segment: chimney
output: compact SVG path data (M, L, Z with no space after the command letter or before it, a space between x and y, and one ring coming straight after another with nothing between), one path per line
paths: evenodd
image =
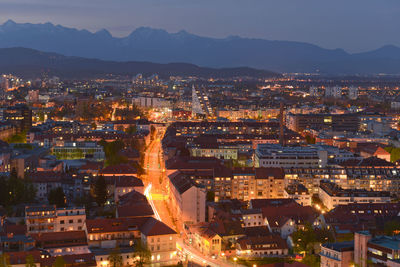
M284 106L283 102L280 102L280 110L279 119L280 127L279 142L281 146L283 146L285 145L284 134Z

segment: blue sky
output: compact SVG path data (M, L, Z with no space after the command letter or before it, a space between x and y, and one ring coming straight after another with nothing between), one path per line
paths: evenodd
M194 34L213 37L225 37L231 35L235 35L275 40L286 40L308 42L328 48L343 48L350 52L366 51L388 44L400 46L400 0L0 0L0 24L10 19L20 22L42 23L48 21L56 24L94 31L104 28L108 29L114 36L125 36L137 27L146 26L165 29L171 32L176 32L183 29Z

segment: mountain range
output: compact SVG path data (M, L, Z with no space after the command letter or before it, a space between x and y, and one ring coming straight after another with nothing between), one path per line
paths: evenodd
M400 47L388 45L372 51L351 54L342 49L327 49L308 43L244 38L233 36L219 39L199 36L183 31L175 33L169 33L165 30L142 27L138 28L126 37L114 37L105 29L93 33L86 30L79 30L49 23L39 24L19 23L9 20L0 26L0 48L21 47L56 53L64 55L115 61L143 61L159 63L184 62L214 68L239 67L243 66L274 71L278 72L299 73L345 74L376 74L380 73L393 74L400 74Z
M259 70L245 67L231 68L214 68L200 67L193 64L185 63L171 63L165 64L145 62L127 61L128 62L109 61L70 56L66 56L49 52L43 52L27 48L0 48L0 73L11 73L26 78L32 78L39 77L44 73L57 76L63 78L82 79L89 78L98 78L103 77L108 74L122 75L130 77L141 72L145 77L150 75L156 73L163 78L168 78L171 76L194 76L208 78L244 77L261 78L278 77L280 74L264 70Z

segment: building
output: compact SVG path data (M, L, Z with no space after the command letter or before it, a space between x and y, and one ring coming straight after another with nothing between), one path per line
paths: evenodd
M206 210L205 206L206 204L206 190L204 186L197 184L189 177L181 172L177 171L168 176L169 180L169 200L172 209L177 218L180 218L182 222L187 223L194 223L205 222L205 218Z
M85 141L83 142L63 142L58 144L51 149L53 155L54 155L58 158L56 159L65 160L86 159L98 161L103 161L105 158L105 154L102 146L97 144L96 142L89 142Z
M31 235L34 240L35 240L37 248L45 250L52 256L60 256L78 254L83 254L90 253L90 250L89 250L85 231L70 231L66 232L55 232L33 233Z
M20 132L25 131L29 131L32 126L32 110L27 106L23 104L20 104L15 106L6 108L3 112L3 119L14 124L17 128L17 131Z
M315 167L321 168L326 166L327 162L327 151L323 150L313 147L308 146L304 147L299 146L293 147L282 146L277 144L258 144L255 154L255 167L271 167L288 168L301 167L308 168L306 167L317 168Z
M179 260L177 253L176 245L177 233L172 229L162 222L157 220L153 218L149 218L140 228L141 236L141 240L143 244L147 246L151 253L151 264L168 265L172 265L176 264Z
M76 231L82 231L86 230L86 214L84 208L57 208L54 206L25 206L25 221L27 228L28 233L40 233L53 232Z
M309 191L303 184L299 183L294 183L287 186L284 191L284 197L293 199L299 204L303 206L311 206L312 199L312 195L309 192Z
M341 98L342 94L342 88L338 86L335 86L331 87L326 87L325 90L325 97Z
M340 267L345 267L352 266L354 259L354 241L346 241L342 242L322 244L320 254L321 260L320 267L331 267L335 266Z
M252 237L245 237L238 240L237 245L237 249L236 254L240 257L246 258L269 257L276 257L288 255L288 246L285 240L278 235L274 234L271 234L266 236Z
M358 132L360 125L360 120L359 115L355 113L343 114L320 114L322 113L314 114L296 114L288 113L286 120L286 124L289 129L294 131L299 132L309 129L330 131L337 132Z
M217 256L221 255L222 245L222 237L215 232L215 231L210 228L208 223L202 223L189 226L189 235L190 241L196 249L200 251L203 255L212 256Z
M392 262L400 259L400 240L398 237L378 236L374 237L367 231L362 231L355 233L354 246L354 263L361 267L365 267L370 266L368 262L372 262L374 264L382 266L388 266L389 261Z
M358 97L359 92L358 87L352 86L350 86L348 90L348 98L351 100L356 100Z
M134 245L135 239L140 239L141 235L139 227L149 219L149 217L142 217L140 218L121 218L103 219L103 218L87 220L87 236L89 247L95 249L105 249L131 247Z
M327 181L321 181L319 188L319 198L327 209L330 210L334 208L339 205L345 205L351 203L388 203L391 201L390 192L378 191L371 191L360 189L344 189L334 183Z
M309 89L309 95L312 97L317 97L319 95L318 92L318 88L314 86L311 86Z

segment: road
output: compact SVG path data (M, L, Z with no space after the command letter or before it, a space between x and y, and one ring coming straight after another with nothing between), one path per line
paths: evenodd
M145 194L154 212L157 219L163 222L179 233L182 233L178 226L181 225L175 217L174 219L168 208L166 200L168 198L166 186L167 186L167 178L165 172L165 165L162 156L162 149L161 140L164 133L159 133L149 145L145 153L144 166L147 174L142 176L144 183L146 187ZM213 259L200 253L200 252L189 246L184 243L183 238L179 237L177 243L178 247L182 248L182 252L186 255L188 260L196 263L202 266L223 267L228 267L234 265L219 259Z

